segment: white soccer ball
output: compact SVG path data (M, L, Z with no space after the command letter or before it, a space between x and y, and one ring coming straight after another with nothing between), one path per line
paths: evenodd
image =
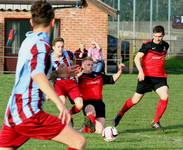
M110 127L107 127L103 130L102 135L102 136L106 142L111 142L115 140L118 134L117 129L114 127L108 126Z

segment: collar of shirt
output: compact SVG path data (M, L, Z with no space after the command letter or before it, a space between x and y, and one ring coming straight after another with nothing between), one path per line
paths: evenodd
M40 38L41 39L42 39L49 44L49 36L44 32L40 32L36 33L32 31L30 31L26 33L26 37L30 37L31 36L36 37L36 36Z

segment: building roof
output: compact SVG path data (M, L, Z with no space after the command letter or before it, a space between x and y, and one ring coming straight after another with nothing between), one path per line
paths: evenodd
M110 6L100 0L46 0L51 3L55 9L66 8L77 7L81 8L87 6L87 3L90 2L92 3L101 9L109 15L114 16L116 16L117 12L117 10ZM31 7L33 0L0 0L0 11L29 11Z

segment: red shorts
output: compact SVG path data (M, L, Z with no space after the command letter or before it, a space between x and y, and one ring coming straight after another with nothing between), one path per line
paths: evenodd
M40 112L39 112L30 118L27 119L20 124L13 127L9 127L3 124L2 128L0 131L0 147L13 147L17 148L19 147L31 138L34 138L44 140L49 140L55 137L56 136L64 129L65 126L66 125L61 123L61 120L56 117L42 111Z
M55 84L54 85L55 90L58 96L65 95L63 96L68 96L73 102L77 97L81 97L81 95L78 85L75 80L70 79L68 80L56 80Z

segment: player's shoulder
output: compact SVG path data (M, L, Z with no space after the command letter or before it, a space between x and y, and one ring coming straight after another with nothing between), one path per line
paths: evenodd
M94 72L94 71L88 74L86 73L84 73L78 78L95 78L103 75L101 74L103 73L98 72Z
M143 42L143 45L148 45L152 43L153 42L152 38L151 40L146 40L148 41Z
M163 40L162 43L165 47L169 47L169 43Z

